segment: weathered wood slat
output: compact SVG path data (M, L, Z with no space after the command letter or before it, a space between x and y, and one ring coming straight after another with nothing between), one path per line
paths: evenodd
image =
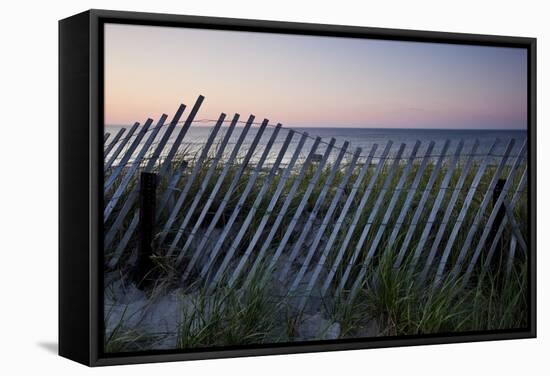
M109 144L105 149L103 155L104 155L104 159L106 159L110 152L118 142L122 136L125 132L126 128L121 128L116 134L112 141Z
M247 199L253 188L266 160L269 155L279 133L282 125L278 123L269 139L258 162L249 177L245 187L241 193L238 201L223 229L215 244L209 251L207 256L207 260L200 272L201 277L206 277L216 259L232 227L239 215ZM286 143L283 154L288 146ZM268 120L264 120L267 126ZM197 251L201 252L203 251L197 248ZM228 201L231 196L227 196Z
M359 255L363 247L365 241L378 213L378 211L381 207L392 180L398 168L401 157L405 149L406 145L401 143L397 153L390 166L385 179L376 199L373 207L362 230L361 234L354 250L354 255ZM351 273L354 263L348 263L345 271L340 281L337 291L338 296L344 288L347 281ZM367 264L369 260L365 259L361 268L359 275L361 278L361 273L364 265L366 271Z
M235 114L218 148L206 174L203 178L198 192L194 196L194 198L191 204L187 210L185 216L176 233L172 243L177 245L196 209L202 197L205 192L222 156L239 119L240 115L239 114ZM243 140L248 128L245 127L237 144ZM234 159L229 158L228 164L225 166L228 170ZM200 217L198 221L203 221ZM234 148L234 153L236 156L236 152ZM219 181L219 185L221 185L221 181ZM167 196L166 200L168 200Z
M309 264L315 253L327 228L330 224L335 210L342 197L342 195L355 168L359 157L362 151L362 148L357 148L348 167L347 168L345 174L337 188L335 194L312 243L309 247L308 251L300 269L289 289L289 293L292 293L297 290L305 274L309 267ZM300 307L304 305L306 296L300 303Z
M137 190L132 190L129 194L120 211L108 230L104 238L104 249L106 250L111 247L112 243L113 243L118 232L122 225L123 221L126 216L131 210L135 201L137 194ZM114 258L116 258L116 261L111 261L111 264L115 265L118 260L117 253L119 252L115 252ZM137 219L134 226L137 226ZM129 239L130 234L127 238Z
M142 146L128 168L128 164L134 151L140 143L143 137L149 128L149 127L153 119L148 119L131 146L126 152L120 163L109 177L105 183L105 188L104 195L113 185L117 178L121 178L112 195L108 200L103 211L103 223L107 222L116 205L125 192L128 185L134 176L135 172L141 163L141 160L145 155L158 132L161 127L154 127L148 138Z
M163 114L156 127L154 127L146 141L134 159L129 168L125 172L121 180L111 198L108 202L104 210L104 223L108 220L116 205L125 192L132 178L135 178L134 174L140 166L144 157L145 156L161 128L167 116Z
M306 288L306 293L312 291L316 281L320 274L322 269L325 265L326 261L339 232L342 225L344 224L347 213L351 206L358 190L370 166L371 161L376 151L378 146L377 144L373 144L370 152L364 164L354 182L344 205L338 217L335 222L329 238L320 256L319 260L316 264L311 277ZM343 193L343 189L339 189L339 192ZM327 221L323 221L323 225L328 223ZM300 304L302 307L305 301Z
M356 209L353 219L349 227L345 238L340 247L336 257L321 289L321 294L325 296L344 257L356 227L362 215L365 206L368 200L380 173L383 169L388 155L394 142L390 140L387 144L380 157L373 174L369 181L368 185L365 190L359 204ZM372 150L364 166L364 171L366 174L374 156L375 150ZM360 252L354 252L351 257L349 264L354 264ZM358 184L362 184L359 180Z
M156 210L156 217L158 218L168 204L171 200L178 184L183 178L185 172L189 164L184 160L180 165L174 168L174 171L169 180L166 188L163 193L161 199L158 201L160 202Z
M378 230L370 246L366 256L369 263L378 247L386 228L390 222L394 210L399 198L403 192L403 188L409 176L409 174L412 169L417 152L421 144L420 141L416 141L412 151L408 159L407 163L395 188L392 196L386 209L386 211L382 220L378 227Z
M105 132L104 135L104 145L110 137L111 134L109 132Z
M487 166L491 157L491 155L500 141L497 138L478 168L477 172L469 188L465 199L459 213L458 218L464 218L471 202L478 187L480 181L485 172ZM455 224L448 239L447 244L439 261L435 276L436 284L438 284L442 277L452 246L452 244L458 233L461 223L455 221ZM447 223L448 219L444 219L442 227Z
M507 262L506 269L506 276L509 277L511 273L513 266L513 259L514 261L517 246L517 242L516 237L512 235L510 244L509 255Z
M208 137L206 142L201 151L198 159L194 164L190 174L187 178L184 186L164 225L158 240L158 246L162 245L170 229L176 220L191 188L197 176L203 167L204 162L208 156L212 145L218 133L221 126L225 120L226 114L222 113L215 124ZM170 247L165 255L170 256L174 250L174 247Z
M478 171L470 187L464 202L448 240L439 263L434 282L434 287L438 286L443 276L445 270L446 264L461 226L475 194L478 188L479 182L484 174L491 155L493 151L491 149L488 154L478 169ZM499 176L503 166L504 166L502 162L508 157L502 159L495 173L491 183L495 183ZM511 149L511 146L509 142L507 149L506 156ZM494 184L491 184L494 188Z
M483 199L478 209L473 221L469 229L468 234L450 274L452 279L456 278L461 269L464 259L469 251L476 232L478 229L486 209L492 199L494 189L501 175L514 144L514 138L509 142L508 146L486 191ZM462 224L465 218L459 218L458 225ZM507 187L508 180L504 186ZM517 167L514 164L514 169Z
M185 136L204 100L204 96L199 95L194 105L186 119L184 123L172 145L168 153L164 158L158 173L160 177L170 177L169 170L175 155L178 151L181 144ZM185 109L185 105L180 105L175 117L179 117ZM172 123L169 125L172 126Z
M188 164L181 164L176 171L171 171L170 168L173 162L173 156L175 156L183 140L186 133L193 121L201 105L204 98L199 97L192 110L175 140L170 149L168 155L172 154L172 157L165 157L158 171L159 181L166 178L169 183L173 181L173 174L177 174L182 175ZM154 157L155 162L162 157L162 152L167 144L181 117L186 108L185 104L180 104L173 118L162 137ZM161 201L161 205L157 209L157 216L161 213L171 195L171 191L167 190L163 194Z
M225 270L230 262L254 217L266 194L276 175L282 160L295 133L293 130L290 130L271 169L269 174L258 193L252 206L241 226L235 239L232 240L229 248L222 262L217 271L214 275L213 280L212 287L219 283L224 276ZM303 145L307 136L302 136L301 144ZM302 149L301 148L300 144L296 150ZM295 150L295 155L297 155Z
M419 260L429 236L433 225L435 221L440 207L448 190L450 182L462 153L464 141L460 140L456 148L455 153L453 158L447 167L447 171L440 185L438 194L436 197L426 223L424 227L418 243L415 249L410 267L414 271Z
M190 246L193 240L205 218L216 196L232 166L243 142L255 118L253 115L250 115L231 153L229 158L225 164L224 162L224 167L217 180L215 185L202 209L202 210L191 231L184 245L180 251L175 264L179 265ZM183 232L181 225L180 228L177 232L173 243L177 244Z
M139 126L139 122L136 122L130 129L128 133L118 145L116 149L105 163L104 167L104 171L108 171L109 170L116 159L125 147Z
M515 237L517 242L522 249L522 250L526 256L528 252L527 244L523 235L520 230L521 228L516 219L512 209L506 202L504 197L503 205L507 219L510 223L512 232ZM524 152L526 152L527 148L527 141L525 141ZM521 158L526 160L527 156L526 155ZM525 172L526 172L528 167L526 165Z
M419 186L432 154L435 145L435 141L430 141L424 155L413 181L407 191L407 195L401 208L399 216L394 224L387 243L386 248L387 249L393 250L402 226L404 225L408 212L413 202L414 197L416 194Z
M507 214L501 222L493 240L490 247L479 278L481 280L484 276L489 268L496 249L500 242L499 242L507 223L507 219L510 214ZM510 249L509 257L507 263L507 274L508 272L508 264L513 263L513 259L518 242L514 232L513 232L511 236L511 240ZM519 193L524 187L522 183L525 182L522 180L518 186L515 192L512 200L509 205L505 201L504 204L509 208L513 208L517 202L517 200L519 197ZM466 286L471 276L472 271L466 271L462 284L462 289Z
M508 219L511 223L511 228L513 233L516 238L516 240L522 249L526 255L528 251L527 244L521 232L520 231L520 227L515 218L511 209L508 205L504 205L507 215Z
M500 209L504 202L504 200L513 182L514 175L525 157L523 153L524 153L526 146L526 142L522 147L522 148L513 165L509 172L501 192L495 203L490 215L485 224L484 228L466 271L464 275L462 286L466 285L484 246L491 231ZM467 243L463 244L470 246L474 234L481 224L485 210L492 197L494 186L489 193L488 191L486 195L487 201L483 202L473 224L470 229L472 236L467 238ZM461 254L451 273L452 276L456 277L461 270L468 249L463 247ZM496 176L495 181L495 185L498 178ZM513 221L513 216L509 219Z
M269 233L257 255L256 259L251 268L245 281L244 286L248 286L258 270L262 262L266 252L287 211L306 172L311 164L317 149L321 141L321 137L316 137L314 142L306 159L302 165L299 173L293 182L292 186L289 191L282 206L277 215ZM308 135L304 133L300 144L284 174L280 180L275 192L261 221L253 237L232 276L228 282L231 287L236 281L256 246L285 186L287 182L293 167L299 156L299 152L303 146L303 142Z
M476 153L479 146L479 140L476 139L472 147L471 151L461 172L459 179L454 187L450 198L446 205L446 209L435 238L433 242L428 256L423 269L419 277L419 282L423 283L430 273L435 256L439 248L439 245L442 240L448 223L460 194L475 159L474 156ZM492 147L493 149L496 145L496 140Z
M343 224L344 224L347 214L355 198L357 192L370 166L370 164L378 147L377 143L373 145L370 152L365 162L353 184L351 190L341 211L338 218L335 223L330 236L322 252L318 262L315 267L306 288L306 294L311 294L318 278L328 258L329 254L332 250L333 245ZM305 304L305 296L299 307L302 308ZM321 290L323 296L325 291Z
M328 177L323 183L323 187L317 198L313 208L309 215L306 223L304 227L301 231L298 239L294 244L291 252L282 269L280 276L281 280L285 281L288 273L290 271L292 264L302 249L303 244L313 225L317 218L318 213L325 200L325 198L340 167L341 162L346 154L349 142L345 141L341 149L338 156L332 167ZM304 264L307 263L312 256L308 254Z
M122 237L110 259L108 263L109 268L114 268L118 263L120 259L124 252L124 251L128 251L127 246L130 241L134 231L125 231ZM130 228L137 228L139 221L139 212L136 208L135 214L132 219L129 225Z
M128 195L120 211L105 235L104 244L105 249L109 248L127 216L134 206L137 199L137 185ZM182 114L186 106L181 103L172 120L161 138L152 155L149 159L145 168L145 172L151 172L161 154L168 142L170 137ZM127 243L130 239L137 227L138 221L138 214L136 210L133 218L113 256L109 264L114 266L118 260ZM163 176L159 175L159 181Z
M152 172L155 165L160 157L172 134L172 133L180 119L182 114L185 109L185 105L181 104L180 105L173 118L166 129L162 136L153 153L150 158L149 158L145 168L145 172ZM160 172L158 176L162 178L162 174Z
M126 166L131 157L145 135L153 121L152 119L148 119L143 126L139 131L136 137L132 143L124 153L124 154L117 166L114 169L107 179L104 184L104 194L106 194Z
M335 137L331 139L313 176L310 180L298 206L286 230L284 235L268 265L268 271L271 272L275 267L278 260L285 248L306 205L308 200L320 177L336 141Z
M363 248L364 243L371 229L380 208L382 207L384 199L392 181L394 176L398 169L399 163L406 146L405 144L401 144L395 157L387 173L385 180L367 220L367 222L361 233L360 237L355 247L354 253L359 254ZM366 272L370 260L368 253L363 262L356 281L353 286L351 293L354 294L358 287L359 280L362 280ZM354 264L349 263L340 282L337 292L337 295L341 294L350 275Z
M250 146L250 147L245 156L226 191L224 196L206 231L202 236L202 238L183 274L182 280L186 280L188 277L199 258L203 256L203 251L211 239L210 238L215 227L229 202L231 196L236 188L238 183L248 164L267 126L268 122L266 118L262 123ZM182 260L179 256L177 260Z
M489 268L496 249L500 242L500 238L501 238L507 223L508 217L509 216L505 216L501 222L497 231L487 254L487 258L484 264L484 270ZM527 183L527 178L528 168L526 167L517 186L512 198L509 204L504 203L510 208L511 212L516 205L518 200L521 198L521 194L525 188Z
M398 254L394 267L399 268L404 258L409 246L409 244L413 236L427 200L439 173L442 164L446 156L447 151L450 144L450 140L446 140L440 155L432 171L418 203L409 226L409 228L401 245L401 248Z

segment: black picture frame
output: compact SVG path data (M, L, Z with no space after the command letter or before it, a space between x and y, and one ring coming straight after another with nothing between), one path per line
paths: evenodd
M435 344L529 338L536 338L536 86L536 38L531 38L406 30L223 18L99 10L90 10L59 21L59 286L59 355L90 366L266 355ZM526 48L528 52L528 166L529 170L528 193L530 211L528 221L529 274L530 278L529 325L528 329L380 338L326 341L232 348L204 349L189 351L154 351L120 355L103 354L101 349L102 301L102 194L103 149L100 140L103 124L103 91L102 50L103 36L102 25L107 22L114 23L175 26L211 29L361 38Z

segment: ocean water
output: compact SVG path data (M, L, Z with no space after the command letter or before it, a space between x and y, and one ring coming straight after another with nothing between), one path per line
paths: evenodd
M304 133L308 134L305 144L299 154L302 160L307 156L314 142L315 137L320 137L322 141L316 151L317 154L324 154L331 138L335 138L335 146L329 154L329 160L334 162L347 141L349 146L344 152L345 160L350 158L355 151L360 148L361 159L365 159L377 144L373 162L377 162L388 142L392 142L389 157L395 158L401 145L405 145L401 157L408 159L417 140L421 142L416 157L421 158L428 156L435 158L441 155L446 140L450 142L445 155L450 157L454 155L461 139L464 143L461 155L465 157L473 153L477 160L488 154L491 149L492 161L497 161L504 153L510 142L514 143L510 155L510 157L518 156L525 142L528 134L525 130L458 130L436 129L385 129L363 128L317 128L310 127L306 128L282 128L277 135L266 160L266 166L276 159L287 136L291 129L295 132L287 150L282 159L283 164L288 163L296 149L301 138ZM206 126L191 126L186 135L180 149L191 155L195 154L200 151L208 138L213 128ZM252 158L252 164L260 159L275 129L268 126L261 136ZM259 127L252 127L246 136L238 155L242 158L251 147L259 131ZM228 158L243 130L243 127L236 127L231 136L224 152L224 159ZM217 150L227 130L225 125L217 134L211 150L211 155ZM164 150L166 153L181 128L176 128ZM122 126L107 126L106 131L114 135ZM432 152L426 155L428 146L433 140L434 144ZM156 138L156 142L162 137L163 129ZM479 143L477 149L473 150L476 139ZM150 130L144 139L151 133Z

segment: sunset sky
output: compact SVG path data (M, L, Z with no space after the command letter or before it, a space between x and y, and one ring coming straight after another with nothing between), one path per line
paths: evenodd
M527 129L527 52L523 49L372 40L344 38L221 31L163 27L106 24L105 29L105 124L128 124L151 117L157 120L163 112L171 117L181 102L190 108L200 93L206 97L197 119L215 119L223 111L230 116L237 111L245 118L250 114L289 126L399 128Z

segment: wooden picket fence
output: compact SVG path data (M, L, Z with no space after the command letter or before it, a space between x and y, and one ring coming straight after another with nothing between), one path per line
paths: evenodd
M269 277L277 280L287 294L301 296L304 305L308 296L354 296L370 274L375 273L383 253L392 252L393 267L408 270L417 281L439 285L444 278L460 276L464 285L477 273L490 267L496 256L505 259L509 271L518 255L527 253L520 202L526 200L527 173L526 144L513 154L515 140L505 141L503 153L496 155L495 150L504 143L496 139L491 148L481 153L476 139L466 151L466 142L422 145L419 140L412 145L398 144L373 145L371 150L351 149L349 141L337 146L335 139L326 140L277 125L271 126L267 119L257 124L252 114L244 123L236 113L230 121L222 113L204 142L192 155L186 154L186 133L196 121L204 97L200 96L183 121L186 105L181 105L169 124L165 114L156 123L150 118L142 125L136 123L127 131L123 128L113 136L105 133L104 224L105 267L114 268L135 264L138 254L140 226L140 173L154 173L158 178L155 200L152 250L181 272L183 280L214 288L220 285L241 288Z

